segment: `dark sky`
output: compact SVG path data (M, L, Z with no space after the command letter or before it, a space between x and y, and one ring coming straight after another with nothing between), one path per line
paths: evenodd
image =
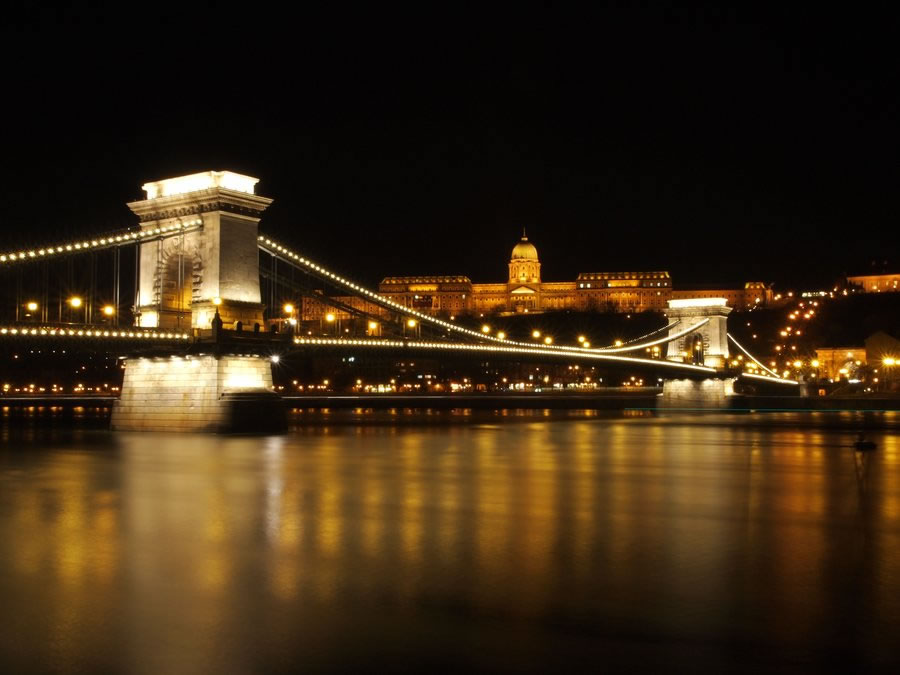
M12 12L2 33L4 72L3 238L15 246L104 231L135 222L123 203L140 197L143 182L206 169L230 169L260 177L258 192L276 200L261 227L325 263L370 284L389 274L460 273L479 281L502 281L511 248L524 226L540 251L544 280L571 280L577 272L669 269L678 284L751 280L822 284L875 258L899 269L896 193L900 180L900 80L895 16L843 4L842 13L685 11L658 4L636 10L606 9L587 14L513 10L487 15L482 5L419 3L418 9L377 7L365 14L346 4L318 13L299 3L295 14L280 16L248 3L236 9L143 6L133 14L98 9L36 10L25 4Z

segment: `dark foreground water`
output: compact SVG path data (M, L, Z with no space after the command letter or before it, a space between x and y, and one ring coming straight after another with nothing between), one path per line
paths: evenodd
M295 413L292 433L272 438L124 434L10 418L0 428L0 659L3 672L234 673L337 670L444 671L448 670L765 672L894 670L900 658L900 417L892 413L651 416L521 413L493 414ZM850 450L854 430L862 425L880 447L863 456Z

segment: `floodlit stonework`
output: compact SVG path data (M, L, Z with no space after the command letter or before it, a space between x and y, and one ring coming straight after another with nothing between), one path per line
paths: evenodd
M734 392L734 384L737 378L711 379L701 380L679 379L664 381L663 391L658 400L658 408L709 409L729 408Z
M764 305L772 300L772 288L761 282L747 282L742 288L673 290L671 277L668 271L595 272L579 273L574 281L547 282L541 279L541 265L535 245L524 234L512 250L508 266L509 274L506 282L490 283L473 283L467 276L425 276L385 277L378 288L381 294L410 308L436 315L542 312L564 310L610 312L666 311L668 300L675 299L726 297L730 306L741 309ZM303 315L304 320L316 319L325 310L310 302ZM341 298L342 302L357 307L353 298Z
M694 298L670 300L667 315L669 322L679 322L669 330L671 335L706 319L709 321L697 330L681 338L668 343L666 358L670 360L687 362L717 368L724 367L729 357L729 350L727 334L727 316L733 309L727 306L725 298Z
M266 358L254 356L224 356L217 358L210 355L189 358L137 358L127 359L121 396L114 406L110 427L115 430L128 431L212 432L228 430L233 424L229 396L239 394L263 394L272 391L271 362Z
M246 327L263 321L263 307L260 296L257 242L260 216L273 200L254 194L254 187L259 179L226 171L211 171L144 184L148 199L127 204L141 219L141 228L146 232L160 231L160 237L145 237L141 242L138 302L138 326L173 328L209 328L217 307L226 328L240 320Z

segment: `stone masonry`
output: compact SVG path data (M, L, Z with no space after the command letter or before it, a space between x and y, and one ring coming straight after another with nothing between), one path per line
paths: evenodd
M114 405L111 422L112 430L131 431L213 432L225 430L229 423L229 408L223 396L236 393L272 391L271 362L262 356L224 356L217 358L210 354L198 357L139 358L127 359L121 397Z

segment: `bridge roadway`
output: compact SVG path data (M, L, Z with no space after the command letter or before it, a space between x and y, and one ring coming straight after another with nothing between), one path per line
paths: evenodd
M514 342L473 343L419 339L298 337L288 333L255 333L251 331L213 330L170 331L132 328L99 328L95 326L36 326L21 325L0 328L0 338L19 341L59 341L66 344L79 343L95 348L101 345L123 356L183 356L202 353L268 356L283 356L293 351L323 355L365 352L388 356L490 358L506 361L571 362L594 363L652 372L682 379L701 379L738 376L756 381L796 385L794 381L773 377L750 374L734 369L716 369L711 367L661 359L649 359L624 355L623 352L638 351L649 345L667 341L675 336L620 348L587 349L562 345L535 346ZM679 335L698 328L699 324L675 334Z

